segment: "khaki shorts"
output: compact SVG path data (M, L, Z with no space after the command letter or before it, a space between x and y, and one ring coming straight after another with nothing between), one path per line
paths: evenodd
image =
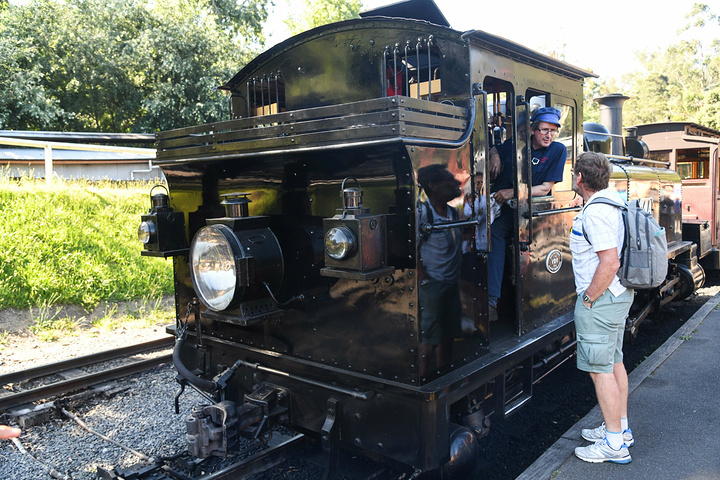
M612 373L614 364L623 362L622 350L626 320L634 295L633 290L629 289L616 298L608 289L596 300L591 308L587 307L579 295L576 302L574 319L577 335L577 366L579 370L595 373Z

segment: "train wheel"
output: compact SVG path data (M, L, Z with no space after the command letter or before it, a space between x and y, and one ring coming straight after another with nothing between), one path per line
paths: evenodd
M696 265L699 271L698 278L702 278L699 281L693 274L690 268L682 264L678 264L676 270L681 280L681 290L675 300L682 300L690 296L695 291L696 287L701 287L704 283L705 276L704 271L700 265Z

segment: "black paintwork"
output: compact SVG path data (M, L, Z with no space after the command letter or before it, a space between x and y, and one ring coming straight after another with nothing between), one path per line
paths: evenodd
M448 429L463 416L477 418L470 428L479 427L486 417L508 413L531 397L532 383L572 353L574 288L568 240L569 228L583 201L566 184L551 196L533 201L528 197L528 173L523 170L525 141L517 141L518 230L506 279L505 318L496 324L488 324L486 251L470 250L465 254L460 288L463 314L477 326L476 333L454 340L452 364L421 378L417 260L417 202L425 198L416 185L417 169L436 162L448 167L470 195L474 179L483 174L484 192L489 191L485 157L489 148L488 114L494 93L505 87L507 116L514 119L531 96L542 94L548 103L565 105L571 114L563 132L568 150L567 172L582 148L582 81L588 73L481 31L464 36L448 28L410 20L369 18L321 27L288 40L256 58L224 86L233 96L234 120L158 134L158 160L168 181L173 210L184 213L188 245L199 228L226 215L221 203L224 193L249 192L249 216L262 216L281 247L283 274L279 286L273 287L274 301L258 286L244 302L260 301L251 318L240 308L214 313L201 304L197 313L187 312L195 297L186 256L174 256L178 320L189 318L189 337L179 353L184 365L209 380L240 360L244 362L230 378L223 398L239 403L261 383L283 387L288 426L318 434L329 418L339 426L339 442L424 470L438 468L449 460ZM334 217L343 206L340 186L347 177L358 179L369 214L385 216L387 263L395 271L367 281L321 275L325 263L323 220ZM421 72L426 67L439 82L429 98L387 95L395 80L386 76L403 56L405 44L414 50L405 63L423 83L431 74ZM616 183L647 174L652 192L676 183L673 177L637 168ZM402 94L412 93L405 72L398 82ZM678 217L667 218L667 227L679 228ZM462 206L462 197L450 203Z

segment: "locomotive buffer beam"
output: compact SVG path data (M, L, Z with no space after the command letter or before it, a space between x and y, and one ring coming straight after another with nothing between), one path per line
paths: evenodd
M188 446L188 450L194 457L203 458L210 456L227 457L238 451L238 438L241 437L264 441L261 436L268 432L278 421L282 423L287 419L288 409L280 404L287 398L286 392L282 389L266 384L261 384L251 393L246 395L244 404L238 405L230 401L222 401L216 404L196 408L186 420Z

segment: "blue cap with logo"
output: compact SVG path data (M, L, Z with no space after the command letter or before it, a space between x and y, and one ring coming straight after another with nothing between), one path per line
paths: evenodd
M531 119L531 123L534 122L545 122L554 124L560 127L560 121L561 113L558 109L551 107L542 107L537 110Z

